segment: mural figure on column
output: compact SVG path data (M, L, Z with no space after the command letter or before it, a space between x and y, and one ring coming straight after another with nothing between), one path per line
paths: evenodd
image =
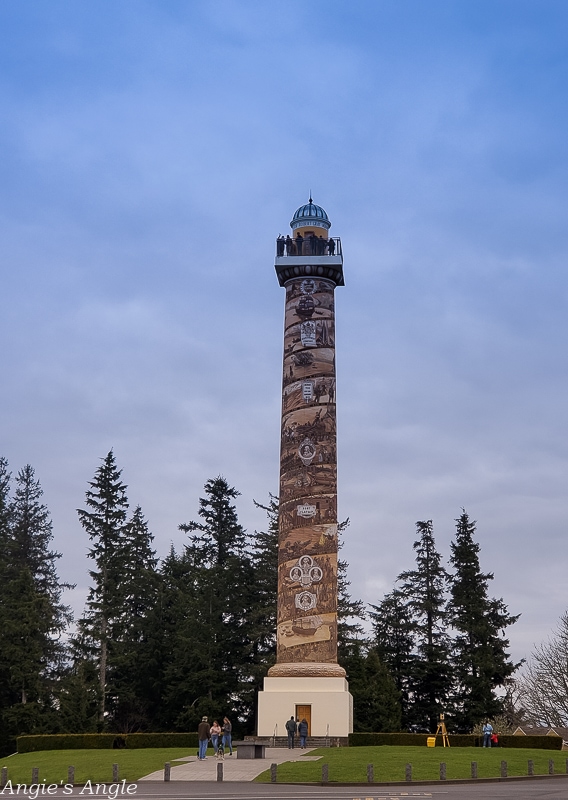
M335 287L344 285L341 241L329 238L330 223L325 211L310 198L309 202L297 210L291 222L292 238L303 242L302 255L280 256L277 250L276 269L279 282L286 290L285 311L280 476L277 662L269 671L269 677L345 677L345 670L337 664L337 564L338 560L335 338Z

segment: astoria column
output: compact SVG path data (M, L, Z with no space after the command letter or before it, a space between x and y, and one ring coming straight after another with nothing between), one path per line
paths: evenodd
M277 660L265 680L264 695L278 691L288 696L289 715L308 714L312 735L329 734L332 717L337 717L332 735L345 736L350 732L350 698L343 668L337 664L337 568L338 562L335 325L334 291L336 287L344 285L341 240L328 235L331 224L325 211L311 200L298 209L291 220L291 235L278 238L275 266L279 284L286 289L284 335L279 507ZM261 724L266 729L266 697L259 700L259 735ZM275 698L273 713L283 714L283 704Z

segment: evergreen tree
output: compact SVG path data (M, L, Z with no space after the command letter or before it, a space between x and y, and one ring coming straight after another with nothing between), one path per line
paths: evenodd
M112 642L110 654L107 710L111 713L113 728L125 733L149 727L149 707L148 696L151 692L150 676L154 657L151 624L152 613L158 598L159 580L156 555L152 545L153 537L139 505L125 526L122 538L123 566L120 582L117 586L117 601L121 604L115 612L112 628Z
M190 534L190 540L181 556L172 553L166 567L169 573L166 577L182 590L183 596L173 601L184 608L185 615L172 633L172 662L166 666L165 710L178 728L194 728L202 714L222 716L228 711L249 723L254 713L251 700L251 678L252 646L249 615L254 595L254 571L245 531L239 523L233 500L240 494L220 476L205 483L205 497L200 499L199 515L202 521L180 525L180 529Z
M149 642L153 658L152 663L147 666L149 688L146 693L146 698L155 730L191 730L199 720L193 716L194 705L200 700L200 687L195 667L201 661L206 642L199 639L203 629L197 617L198 610L196 584L196 576L185 550L179 555L171 545L169 555L161 562L158 598L154 610L149 617ZM215 712L211 709L202 713L209 714Z
M126 492L113 452L110 451L97 471L86 495L86 510L78 510L79 517L93 544L88 554L95 563L95 568L89 573L93 582L88 597L86 613L79 623L75 649L74 679L68 693L86 708L86 724L91 725L90 709L95 696L99 697L99 724L124 733L147 728L151 721L151 707L155 700L156 660L155 611L159 596L159 580L156 555L152 545L153 537L140 507L136 507L130 518L127 517L128 503ZM98 672L98 691L94 693L92 683L93 664Z
M479 558L480 546L474 539L476 525L464 510L456 522L455 540L451 544L451 555L450 562L454 569L451 581L451 623L456 632L454 643L454 657L456 668L456 723L460 730L468 731L485 718L493 718L503 711L503 700L497 696L496 690L506 685L508 680L519 665L512 662L508 652L509 643L504 634L505 629L515 623L519 616L511 616L502 599L491 599L488 594L488 583L494 577L492 573L481 573Z
M3 652L4 635L6 620L7 592L8 588L8 549L10 526L10 482L11 476L8 470L8 462L4 457L0 457L0 715L11 703L11 693L9 689L10 675L9 664ZM8 750L8 733L4 726L0 726L0 756Z
M121 480L121 472L117 467L112 449L95 474L86 493L86 509L77 509L81 524L88 534L93 544L87 555L95 562L95 567L88 572L93 582L88 595L86 614L78 623L77 653L76 658L92 659L97 664L100 696L99 722L102 726L105 718L109 654L113 635L113 627L118 618L122 618L124 598L121 589L121 582L128 559L125 532L128 504L125 485Z
M0 457L0 557L0 570L7 561L7 547L10 525L10 485L11 475L8 470L8 462L4 457Z
M378 605L371 605L370 617L373 625L372 644L380 659L388 668L400 697L401 709L401 726L404 731L411 725L410 702L410 692L412 687L416 657L414 653L414 627L412 618L404 598L400 590L395 588L392 592L388 593Z
M97 668L94 662L83 660L77 660L62 678L58 694L58 729L64 733L97 733L98 725L100 698L100 691Z
M366 617L365 604L361 600L352 598L349 589L351 584L347 576L348 562L339 558L337 575L338 597L337 613L338 617L338 662L347 670L348 674L353 666L351 662L360 658L362 650L368 643L366 639L363 624ZM340 537L350 524L349 518L338 524L339 550L344 545Z
M357 660L355 669L350 673L349 680L350 690L354 699L354 729L359 732L395 732L401 730L401 713L400 694L397 690L389 670L379 657L376 650L370 650Z
M256 715L258 693L262 688L264 677L276 659L277 596L278 576L278 515L279 511L278 498L270 493L268 504L264 505L253 500L255 506L266 513L268 524L266 530L255 531L251 547L253 577L251 603L248 615L251 646L251 671L252 679L250 701Z
M404 597L412 619L413 633L417 656L413 664L411 723L418 728L435 731L440 712L445 711L451 692L452 678L449 662L448 617L446 607L447 572L442 565L441 557L435 546L432 521L418 521L416 525L419 537L413 544L416 555L416 569L402 573L398 578L401 593Z
M41 732L55 725L55 694L63 672L66 652L61 637L71 619L70 611L61 601L62 590L72 587L59 581L54 563L61 555L50 549L52 526L48 510L41 500L43 492L31 466L26 466L17 474L14 498L8 501L9 481L6 461L0 462L0 545L2 553L0 600L0 675L2 679L2 728L4 736L13 736L20 733Z

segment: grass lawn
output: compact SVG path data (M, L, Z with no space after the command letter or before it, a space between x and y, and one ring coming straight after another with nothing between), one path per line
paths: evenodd
M56 783L67 782L68 769L70 765L75 767L75 783L84 783L88 780L101 783L111 783L113 775L113 764L119 764L119 780L124 779L128 782L134 782L145 775L164 767L165 762L175 763L176 759L196 754L196 748L155 748L157 749L107 750L81 749L44 751L14 755L0 759L0 767L8 767L8 778L14 782L31 783L32 767L39 767L39 782Z
M534 774L548 774L549 759L553 759L556 773L566 773L568 751L548 751L539 749L473 748L442 748L379 746L375 747L324 748L311 751L308 756L322 756L318 761L285 763L277 767L277 782L321 782L322 764L329 764L329 782L367 782L367 764L374 764L374 782L405 781L405 764L412 764L412 781L429 780L439 780L439 762L446 762L447 780L471 777L471 761L478 762L478 778L500 777L501 760L507 761L509 777L527 775L528 759L534 760ZM270 773L269 769L255 779L259 782L270 782Z

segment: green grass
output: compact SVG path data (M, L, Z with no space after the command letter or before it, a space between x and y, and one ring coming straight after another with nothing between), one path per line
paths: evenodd
M55 750L18 754L5 758L0 758L0 767L8 767L8 778L14 782L31 783L32 767L39 767L39 781L50 783L67 782L68 769L70 765L75 767L75 783L84 783L88 781L112 783L113 772L112 765L116 763L119 767L119 779L133 782L150 773L163 768L166 762L174 763L177 759L196 754L196 748L160 748L158 749L106 750L79 749L67 750Z
M439 762L446 762L447 780L471 778L471 761L477 761L479 778L500 777L501 760L507 761L509 777L527 775L528 759L534 760L534 774L548 774L548 759L553 759L556 773L565 772L568 751L548 751L535 749L475 748L441 748L380 746L376 747L325 748L312 751L307 756L322 756L318 761L306 762L288 762L277 766L277 782L321 782L322 764L329 764L329 782L367 782L367 764L374 764L374 782L405 781L405 764L412 764L412 781L429 780L439 780ZM255 779L260 782L270 782L270 772L268 769Z

